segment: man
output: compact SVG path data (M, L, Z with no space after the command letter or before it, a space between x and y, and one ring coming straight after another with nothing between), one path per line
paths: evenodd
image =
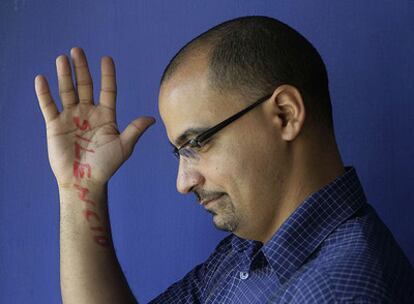
M223 239L205 262L195 267L183 278L154 299L150 303L413 303L414 276L412 267L390 232L367 202L355 168L343 165L335 140L327 75L324 64L317 51L304 37L288 26L272 18L255 16L239 18L222 23L197 37L184 46L171 61L162 75L159 97L159 110L175 154L179 159L177 190L182 193L194 193L205 209L213 215L214 226L232 233ZM110 57L103 57L100 103L93 105L92 82L84 53L79 47L71 50L75 70L76 89L72 82L68 60L65 55L57 57L57 69L63 112L59 113L49 91L46 80L41 76L36 77L36 90L47 128L49 159L58 183L61 203L61 284L63 303L132 303L136 302L120 269L112 245L107 212L107 181L130 155L139 137L155 121L151 117L136 118L120 135L115 120L116 82L114 64Z

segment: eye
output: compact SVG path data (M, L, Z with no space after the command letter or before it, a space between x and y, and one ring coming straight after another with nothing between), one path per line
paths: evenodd
M187 147L185 147L181 149L181 155L185 157L185 158L192 159L197 158L197 150L196 150L193 148Z
M201 146L197 140L195 139L193 139L188 142L188 146L192 149L197 150L200 148L201 148Z
M200 144L198 147L198 150L200 150L204 148L208 148L213 138L214 137L210 137L206 139L202 142Z

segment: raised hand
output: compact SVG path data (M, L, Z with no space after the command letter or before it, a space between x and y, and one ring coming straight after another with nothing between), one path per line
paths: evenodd
M59 86L59 95L64 109L59 113L50 91L46 78L38 74L35 79L35 90L46 125L48 153L50 164L58 183L59 187L69 187L81 178L91 183L100 184L105 184L116 171L130 156L139 138L152 123L156 120L151 117L141 117L131 122L121 134L118 130L116 120L116 82L115 67L111 57L103 57L101 61L101 86L99 102L96 106L93 101L93 86L85 54L81 48L72 48L71 53L75 71L76 88L73 83L68 58L64 55L59 56L56 60L57 73Z

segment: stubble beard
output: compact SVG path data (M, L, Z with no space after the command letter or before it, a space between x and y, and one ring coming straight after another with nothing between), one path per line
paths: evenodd
M234 232L238 228L239 222L239 218L235 212L235 208L233 204L230 199L226 199L229 197L225 197L218 200L215 204L213 209L207 211L213 215L213 222L215 226L218 230L221 230L229 232Z

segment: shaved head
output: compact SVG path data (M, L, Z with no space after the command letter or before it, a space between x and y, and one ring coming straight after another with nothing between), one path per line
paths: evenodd
M303 97L308 114L307 119L313 121L317 125L325 129L333 129L332 114L326 68L319 54L309 41L296 31L287 25L273 18L262 16L248 16L229 20L214 27L196 37L183 46L171 60L165 69L161 79L161 86L175 75L182 68L193 59L201 57L205 58L208 71L208 82L212 89L220 93L231 93L243 96L245 100L252 100L271 92L278 86L282 84L289 84L296 87ZM191 68L191 64L187 64L187 68Z

